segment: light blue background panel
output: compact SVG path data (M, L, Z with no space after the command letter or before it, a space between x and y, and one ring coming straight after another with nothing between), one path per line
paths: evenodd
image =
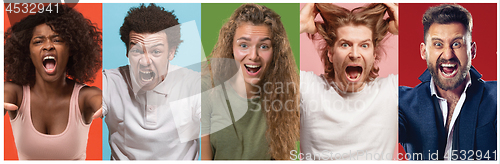
M188 68L200 72L202 67L200 67L202 47L200 38L201 22L201 5L197 3L182 4L178 3L172 4L156 4L163 7L168 11L174 11L173 14L176 15L181 25L181 39L183 42L179 45L177 53L171 63L172 64ZM103 69L114 69L129 64L128 59L126 56L126 51L125 43L122 42L120 38L119 30L123 23L126 15L130 8L139 6L140 4L136 3L132 4L112 3L103 3ZM103 132L103 160L109 160L111 156L111 150L108 142L109 132L106 124L103 120L102 134Z

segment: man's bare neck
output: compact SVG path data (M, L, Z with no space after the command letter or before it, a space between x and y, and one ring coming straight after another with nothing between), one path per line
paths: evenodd
M457 88L448 90L444 90L441 88L437 86L435 86L437 91L438 96L439 96L445 99L449 102L458 102L458 101L466 86L468 80L464 80ZM469 73L466 78L467 79L471 78L470 77Z

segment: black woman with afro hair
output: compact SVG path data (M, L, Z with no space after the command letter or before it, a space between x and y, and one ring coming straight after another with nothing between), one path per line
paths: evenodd
M102 42L101 32L90 20L85 18L81 13L65 5L59 4L59 12L43 12L28 16L8 29L5 34L4 57L5 62L4 105L4 113L8 112L9 114L19 159L78 159L82 160L86 158L86 151L89 129L94 115L102 106L102 94L100 88L87 86L83 83L92 83L101 66Z

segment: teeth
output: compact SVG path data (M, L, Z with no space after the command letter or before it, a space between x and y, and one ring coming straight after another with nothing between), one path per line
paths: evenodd
M142 80L147 82L152 81L154 77L153 76L154 72L152 71L143 71L139 70L140 74L145 74L150 76L151 77L147 79L146 80L144 76L140 75Z
M246 67L253 68L257 68L261 66L259 65L251 65L245 64Z
M449 76L454 74L457 70L454 70L454 71L449 74L448 74L443 71L441 71L444 75Z
M441 64L441 67L454 67L457 65L455 64Z
M361 75L361 73L359 73L355 76L357 77L352 80L354 80L358 79L359 75Z
M43 58L44 61L48 59L56 60L55 59L55 57L51 56L47 56Z
M144 81L152 81L154 79L152 78L148 79L141 79Z
M347 77L352 80L358 79L358 76L359 78L361 73L357 73L356 77L353 79L350 78L350 76Z

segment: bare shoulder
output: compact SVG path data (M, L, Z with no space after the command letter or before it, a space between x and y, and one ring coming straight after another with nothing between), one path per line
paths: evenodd
M5 82L4 83L4 91L15 92L22 92L22 86L14 83L13 82L9 82L7 81Z
M80 97L85 97L89 96L92 97L97 95L101 95L102 93L101 89L97 88L99 87L91 86L84 86L80 91Z
M7 102L19 105L18 102L19 101L22 99L22 93L23 87L20 85L16 84L12 82L4 82L4 102Z
M90 104L95 103L99 103L103 100L97 100L95 99L100 99L102 96L102 91L98 87L90 86L85 86L80 90L79 94L79 98L80 104L84 105L84 107L88 107L93 105Z
M15 105L18 107L20 107L22 102L23 94L22 86L14 83L12 82L4 82L4 106L6 102L7 103L10 103ZM15 118L17 115L17 110L13 111L9 111L9 115L11 119ZM4 107L4 116L7 111Z
M85 86L80 90L79 97L79 104L81 112L82 112L84 121L88 124L92 121L92 117L95 112L101 108L102 104L102 92L99 88L91 86Z

